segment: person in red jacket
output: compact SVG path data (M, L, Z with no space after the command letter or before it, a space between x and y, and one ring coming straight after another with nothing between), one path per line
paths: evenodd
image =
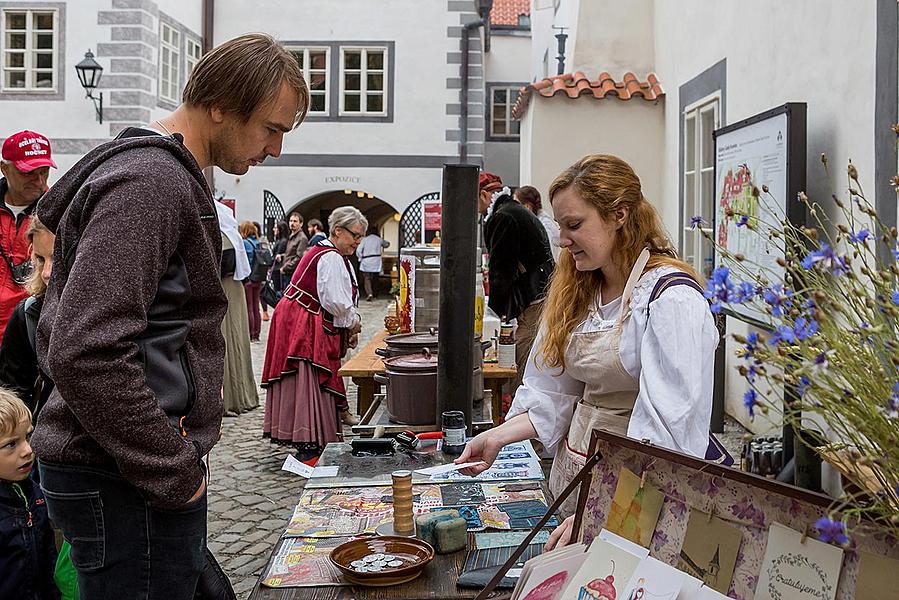
M0 192L4 203L0 207L0 332L1 336L16 305L29 294L23 289L30 273L30 244L26 236L31 214L37 201L46 190L50 166L56 168L56 163L52 160L50 142L45 136L26 129L5 139L2 149Z

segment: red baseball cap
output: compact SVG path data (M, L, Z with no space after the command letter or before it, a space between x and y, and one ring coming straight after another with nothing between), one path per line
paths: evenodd
M51 157L51 148L49 140L44 136L33 131L25 130L12 135L4 141L2 149L2 158L11 162L20 171L26 173L42 167L58 167Z
M501 189L503 185L500 177L494 174L485 171L480 173L479 178L479 187L480 191L492 191Z

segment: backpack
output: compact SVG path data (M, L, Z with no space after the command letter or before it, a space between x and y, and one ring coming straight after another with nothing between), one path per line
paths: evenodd
M273 263L273 257L270 246L264 242L260 242L254 246L254 258L251 272L249 276L250 281L255 282L262 282L266 280L267 274Z

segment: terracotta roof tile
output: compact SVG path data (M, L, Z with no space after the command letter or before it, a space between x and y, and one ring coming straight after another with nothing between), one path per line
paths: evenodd
M494 0L490 15L490 21L492 25L519 26L519 15L530 16L530 0Z
M514 118L520 119L526 111L532 93L537 93L544 97L552 97L558 94L565 94L568 98L590 97L601 100L607 97L614 97L625 101L637 97L647 101L654 101L665 94L655 74L649 73L645 81L641 81L631 72L625 72L621 81L617 81L607 72L601 72L596 80L591 80L581 71L576 72L550 77L523 87L512 112Z

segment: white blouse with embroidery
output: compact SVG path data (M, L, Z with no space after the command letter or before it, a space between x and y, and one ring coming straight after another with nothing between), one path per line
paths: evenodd
M649 297L659 277L678 269L666 266L645 273L635 286L631 303L632 314L623 324L619 350L620 359L626 370L639 381L639 390L626 435L637 440L647 439L656 445L703 458L707 449L712 400L714 356L719 337L707 302L696 290L684 285L670 287L656 299L647 315ZM517 391L507 419L526 411L541 441L551 452L567 434L576 403L582 398L585 384L557 368L547 368L542 358L543 324L528 358L522 385ZM586 332L599 330L603 321L617 320L621 309L620 298L590 312L575 331Z
M320 303L324 309L334 316L334 326L345 328L351 327L361 320L357 312L352 292L353 287L357 286L355 275L352 270L348 270L344 258L337 252L327 252L319 260L317 267L317 290ZM334 246L329 240L325 240L320 244Z

